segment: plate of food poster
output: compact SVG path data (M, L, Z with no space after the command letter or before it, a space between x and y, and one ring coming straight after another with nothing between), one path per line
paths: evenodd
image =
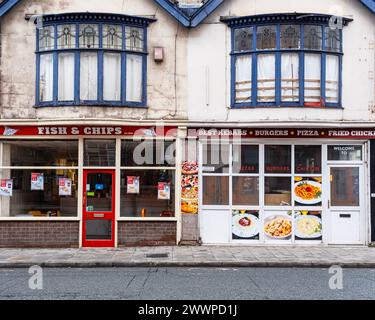
M260 227L259 213L257 211L237 210L233 210L232 217L232 229L233 239L245 239L249 240L253 239L255 240L259 239Z
M304 240L315 239L322 239L322 224L321 213L315 214L312 212L306 211L302 211L296 213L295 222L295 236L300 239Z
M323 200L321 199L322 193L322 186L320 182L311 179L305 180L307 179L303 179L295 183L294 188L295 201L302 204L308 205L312 205L320 203Z
M185 175L194 175L198 174L198 163L196 162L189 162L187 161L182 163L182 174Z
M264 221L264 232L268 239L275 240L287 240L291 239L292 233L292 218L289 214L283 214L272 214L266 217Z
M182 213L189 214L198 214L198 199L182 199L181 204L181 209Z

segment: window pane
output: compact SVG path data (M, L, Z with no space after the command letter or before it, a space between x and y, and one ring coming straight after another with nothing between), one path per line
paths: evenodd
M313 174L322 172L321 161L321 146L295 146L295 173L302 174Z
M126 100L133 102L142 102L142 98L143 90L142 85L143 81L142 76L142 64L143 64L142 60L142 56L136 55L131 55L127 54L126 57Z
M53 50L54 48L54 42L55 36L54 32L55 32L54 26L49 26L39 29L39 50L42 51L49 50Z
M281 59L282 59L281 63L282 63L281 69L282 77L282 86L281 91L282 97L282 101L287 102L299 102L299 55L294 53L289 54L282 54Z
M281 25L281 48L284 49L296 49L300 48L300 26L298 25Z
M338 103L339 101L339 57L334 55L326 55L326 102L329 103Z
M13 193L12 197L1 197L2 211L0 215L6 217L76 217L78 210L77 204L78 194L78 170L34 170L2 170L2 179L13 179ZM32 174L42 174L40 182L40 187L37 191L31 189ZM60 187L60 183L63 179L67 181L64 187Z
M116 142L115 140L84 140L84 166L102 166L104 167L109 166L115 166Z
M259 173L259 145L233 145L233 173Z
M287 145L266 145L265 148L265 173L275 173L280 174L287 173L291 173L291 146Z
M362 161L362 146L360 145L338 145L336 146L328 146L328 160L333 161Z
M238 52L243 51L247 51L252 50L253 36L253 28L249 27L251 28L239 28L234 30L234 44L235 46L234 51Z
M203 176L203 205L229 205L229 177L225 176Z
M304 91L305 97L305 102L309 102L320 103L321 101L321 55L317 54L305 54L305 93Z
M40 85L39 94L40 94L39 98L41 102L50 101L54 100L53 99L53 55L51 54L40 55L40 74L39 87Z
M352 168L348 167L346 168L331 168L331 206L359 206L359 188L360 190L359 181L359 168L357 167Z
M79 27L79 47L82 48L99 48L99 29L98 25L82 24Z
M238 177L233 177L232 184L233 182L232 189L232 199L233 205L259 205L259 177L240 177L236 176Z
M236 57L236 81L235 86L236 94L235 103L242 103L251 102L252 96L252 55L244 55Z
M31 167L44 166L60 166L64 167L69 166L78 166L78 141L74 140L66 140L62 141L52 140L32 140L28 141L24 140L16 140L12 141L3 141L3 166L27 166Z
M97 53L82 52L80 55L80 101L90 101L97 100L98 80L98 62Z
M85 234L86 236L86 240L111 240L112 238L112 220L87 220L86 223L86 230Z
M58 49L66 49L75 48L76 46L76 27L73 23L73 25L58 25L57 27L58 37L58 41L57 45Z
M74 101L74 82L75 74L74 76L75 54L73 53L60 53L58 62L59 66L58 71L59 69L58 90L58 101Z
M139 28L131 27L127 27L125 28L126 46L126 50L137 51L141 52L144 51L144 34L143 29Z
M175 166L175 152L176 146L175 141L164 141L160 140L156 141L149 140L143 141L139 141L123 140L121 146L121 165L126 167L137 166Z
M87 173L86 185L84 186L86 193L86 210L90 212L112 212L112 199L113 195L112 184L112 174L108 173ZM96 187L100 184L100 188Z
M121 101L121 54L113 53L104 53L103 79L103 96L104 100L109 101Z
M229 157L230 151L229 153L230 148L229 144L204 144L203 147L203 172L212 173L229 173Z
M328 51L340 52L341 50L341 32L339 28L335 29L329 28L331 27L326 27L325 30L325 49Z
M323 38L322 33L322 27L320 26L306 25L304 27L304 45L305 49L320 50L322 49L322 42Z
M272 49L276 49L276 26L259 26L261 27L257 27L257 49L260 50Z
M322 206L322 177L302 177L294 176L294 184L293 189L295 202L295 206Z
M122 170L121 175L121 217L175 217L175 174L173 170ZM158 189L159 183L170 183L170 192L169 199L159 199L158 194ZM127 177L139 177L139 193L128 193L128 189L127 185L128 181Z
M120 25L104 25L103 28L103 48L113 49L117 49L121 50L122 48L122 37L123 39L122 26Z
M262 54L257 56L258 72L258 102L275 102L275 55L271 54Z
M265 205L270 206L291 206L291 178L287 177L265 177Z

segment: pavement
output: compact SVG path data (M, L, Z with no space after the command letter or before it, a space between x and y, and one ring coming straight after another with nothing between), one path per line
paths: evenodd
M76 249L0 249L0 268L23 268L35 265L52 268L61 268L128 267L323 267L329 267L333 265L339 265L343 267L358 268L375 268L375 247L354 247L310 246L308 246L186 246L164 247L148 247L105 249L90 249L86 248Z

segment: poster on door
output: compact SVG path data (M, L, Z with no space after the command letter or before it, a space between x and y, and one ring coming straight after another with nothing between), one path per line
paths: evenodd
M127 194L139 194L140 192L140 177L134 176L128 176L127 179Z
M12 197L13 193L13 180L11 179L1 179L0 182L0 196L8 197Z
M32 173L31 176L31 190L34 191L43 191L44 189L44 174L42 173Z
M59 178L59 196L71 196L72 194L72 180L67 178Z
M171 192L170 193L171 184L166 182L159 182L158 185L158 200L170 200Z

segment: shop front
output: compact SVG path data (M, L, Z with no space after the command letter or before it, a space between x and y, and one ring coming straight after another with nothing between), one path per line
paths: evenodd
M16 126L0 128L1 139L0 144L1 178L0 199L0 247L104 247L150 245L176 245L177 239L178 203L175 190L178 183L176 173L176 143L177 127L137 126L89 126Z
M375 130L347 129L323 129L315 130L285 129L280 130L268 129L211 129L192 130L190 137L198 136L199 164L199 228L201 239L204 244L230 244L267 245L288 244L367 245L371 240L370 222L371 216L369 142L374 136Z

